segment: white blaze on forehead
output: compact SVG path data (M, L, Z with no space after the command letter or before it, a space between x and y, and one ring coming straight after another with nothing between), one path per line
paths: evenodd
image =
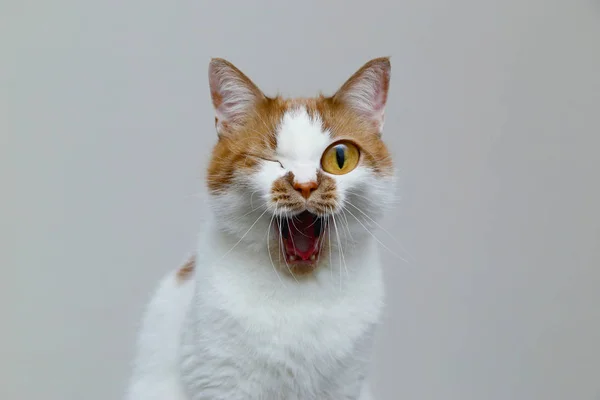
M317 116L311 117L303 106L295 109L287 111L284 115L277 131L277 155L286 170L290 171L294 174L296 182L302 183L316 180L316 176L322 154L329 144L331 139L328 131L323 129L321 117Z

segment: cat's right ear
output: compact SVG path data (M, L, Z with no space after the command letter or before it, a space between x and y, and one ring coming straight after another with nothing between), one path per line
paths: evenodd
M224 135L232 129L241 124L248 115L253 112L258 102L266 98L260 90L251 80L232 64L224 59L214 58L209 65L209 82L212 100L213 105L216 113L215 123L218 135L220 136Z
M347 105L367 121L371 122L380 134L383 128L384 122L384 113L388 95L391 67L389 57L381 57L368 62L346 81L334 96L334 100Z

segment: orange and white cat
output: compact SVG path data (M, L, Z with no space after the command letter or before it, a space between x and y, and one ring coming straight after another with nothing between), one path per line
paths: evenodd
M208 169L208 186L211 210L208 222L202 227L194 257L180 269L165 276L148 307L141 330L132 380L126 397L130 400L313 400L371 399L368 383L369 361L375 328L379 322L383 303L383 282L377 242L370 231L393 200L394 172L390 155L381 138L390 77L390 59L380 57L362 66L333 96L289 99L265 96L253 82L229 62L215 58L209 64L209 80L218 137Z

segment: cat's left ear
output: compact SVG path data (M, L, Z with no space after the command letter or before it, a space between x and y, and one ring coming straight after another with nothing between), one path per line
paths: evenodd
M334 101L340 102L349 107L356 112L362 117L372 122L379 133L383 131L385 106L387 99L390 79L391 67L389 57L383 57L369 61L348 79L336 93L333 97Z

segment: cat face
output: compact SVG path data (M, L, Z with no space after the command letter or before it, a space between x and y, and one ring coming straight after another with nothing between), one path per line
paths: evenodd
M219 139L214 149L208 170L208 184L212 206L221 229L237 238L252 250L269 252L272 262L286 271L298 275L312 272L317 266L326 263L324 254L336 247L340 250L352 248L371 235L370 231L383 210L393 201L393 165L387 149L381 138L390 76L390 63L386 57L370 61L358 70L333 96L297 99L271 98L264 95L241 71L225 60L213 58L209 68L210 90L216 113L215 123Z

